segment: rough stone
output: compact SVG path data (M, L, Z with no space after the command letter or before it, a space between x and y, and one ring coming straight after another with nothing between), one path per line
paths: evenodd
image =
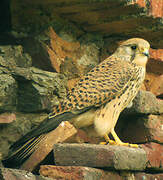
M11 68L18 67L26 68L32 66L32 60L30 56L28 55L30 54L25 53L23 47L20 45L8 45L2 46L1 44L0 49L0 66L5 67Z
M22 8L24 4L19 2L19 0L14 0L11 4L11 11L12 21L11 19L12 28L20 32L31 33L29 34L37 33L44 29L49 25L53 25L57 33L62 31L61 35L63 32L67 31L71 34L75 35L75 37L80 37L83 31L93 33L97 32L105 35L106 36L132 37L142 37L148 40L150 40L154 47L162 47L163 41L159 38L162 34L162 24L159 19L149 16L150 6L148 6L146 2L140 3L141 0L137 1L130 0L114 1L110 0L102 1L95 0L90 2L85 0L76 0L75 2L69 1L60 1L55 2L50 0L46 3L40 0L36 2L28 1L24 2L26 6ZM74 24L79 27L84 31L76 30L78 28L74 28ZM70 24L65 21L67 21L74 22ZM158 4L153 1L153 2L149 4ZM161 9L162 2L160 4L159 9ZM141 7L137 5L141 5Z
M13 113L3 113L1 114L0 115L0 123L10 123L14 121L15 119L16 121L16 115Z
M2 154L0 152L0 168L3 167L2 160Z
M162 0L152 0L148 1L138 0L123 0L119 1L107 0L101 1L97 0L91 1L84 0L68 1L63 0L59 1L48 0L47 3L41 0L35 1L25 1L15 0L10 2L11 12L11 19L12 29L17 30L12 32L17 39L16 43L23 39L25 40L23 46L29 46L24 50L21 45L7 46L0 46L0 75L4 75L8 84L3 90L13 89L14 93L8 90L4 99L0 97L0 111L11 111L16 109L16 98L17 86L16 79L20 88L18 92L19 101L17 106L19 110L28 112L33 111L40 111L49 109L53 105L57 104L58 100L64 96L65 92L65 88L57 85L64 81L63 79L55 84L54 88L46 84L46 80L50 84L54 83L41 76L42 72L33 72L34 69L29 68L31 65L31 56L33 60L33 65L41 67L44 70L54 71L53 66L59 72L65 73L69 79L79 77L80 73L84 73L96 63L99 58L99 46L96 46L96 39L81 42L79 46L78 40L83 36L87 37L85 33L89 32L96 37L99 33L104 35L105 42L108 41L105 46L109 45L109 50L102 46L107 52L106 58L112 51L116 43L122 40L132 37L141 37L148 40L151 45L151 58L147 66L148 75L145 82L144 89L151 91L157 96L162 98L162 76L163 62L162 54L163 50L158 48L163 48L162 31L163 4ZM2 152L7 152L6 148L10 143L15 141L22 134L30 129L33 115L25 115L24 119L9 124L1 125L1 132L0 139ZM140 92L137 98L133 103L133 107L129 110L132 115L145 114L159 114L163 113L163 105L162 101L157 99L149 93L145 92ZM136 129L140 124L135 126L135 130L131 136L128 133L127 137L137 136L141 142L151 141L162 142L161 125L158 116L150 115L150 117L142 118L144 124L143 125L146 129L140 131L139 136ZM92 141L79 133L79 141ZM51 36L44 36L41 32L45 32L45 29L48 29ZM61 39L57 39L60 43L60 47L56 42L55 35L54 30ZM76 58L71 58L72 53L77 53ZM1 107L2 99L6 106ZM19 127L17 122L21 123L23 127ZM85 68L75 68L79 65ZM30 56L24 52L30 52ZM87 65L87 57L90 61ZM133 121L136 118L130 116ZM11 131L11 125L15 125ZM27 123L27 116L29 116L29 120ZM46 27L53 27L50 30ZM77 39L77 43L72 46ZM154 148L157 152L156 144ZM80 27L80 30L74 26ZM150 176L152 179L156 176ZM8 145L4 148L5 143ZM70 50L74 48L74 52ZM24 92L25 96L21 96ZM69 42L66 45L65 41ZM93 59L94 55L97 58ZM66 21L69 20L74 23ZM146 176L142 176L144 179Z
M0 72L0 93L1 91L0 96L0 111L5 112L3 111L7 111L16 110L17 92L17 83L13 77L9 75L5 74L1 74Z
M61 72L61 64L63 64L65 60L68 64L70 60L70 63L74 57L77 58L75 53L79 51L80 45L81 44L77 41L75 41L73 42L62 39L59 35L58 36L51 25L50 27L37 37L38 41L38 44L41 43L42 49L43 52L44 50L44 56L46 55L45 59L46 63L51 64L52 68L57 72ZM77 75L79 72L79 70L74 68L74 74L73 76ZM69 34L69 39L70 41L71 37ZM68 70L69 73L71 73L71 71ZM75 62L73 62L74 64L75 67ZM71 63L71 66L73 69L72 65ZM35 58L34 61L36 61ZM68 36L67 37L68 39Z
M147 73L146 76L144 83L145 87L145 90L149 91L156 95L157 97L162 98L163 96L163 75L157 75L153 73Z
M122 178L118 173L113 171L111 172L109 172L102 170L94 168L78 166L59 166L45 165L40 167L40 174L46 177L53 178L51 179L70 180L90 180L88 179L95 180L109 180L107 179L116 180L122 180Z
M0 168L0 178L3 180L30 180L28 179L33 180L52 180L49 178L37 175L34 175L30 172L29 172L22 170L12 169L4 168Z
M77 131L69 122L65 121L66 122L63 122L54 130L45 135L45 136L39 145L39 146L35 152L34 150L34 152L21 167L21 169L22 169L30 171L36 170L35 169L45 158L52 150L55 143L64 142L68 141L71 137L77 133Z
M135 173L135 180L163 180L163 173L158 174L154 174L142 173Z
M162 68L163 70L163 49L152 49L151 47L150 52L150 58L147 64L147 72L149 72L160 75L163 73Z
M0 49L2 51L3 55L0 56L0 73L1 75L0 80L0 84L4 84L0 86L1 92L0 110L4 111L7 110L14 110L30 112L45 110L49 110L52 106L56 105L59 101L58 99L63 97L66 92L66 79L64 75L56 73L49 72L37 69L38 68L31 67L31 59L28 54L23 52L22 46L2 46ZM17 90L17 83L19 88Z
M148 161L147 166L147 168L154 169L160 171L162 170L163 173L163 165L162 167L163 161L163 146L162 144L152 143L147 143L142 145L143 148L146 152Z
M77 166L98 167L107 167L112 168L118 170L143 170L145 169L147 160L145 151L142 149L138 148L132 148L120 146L101 145L79 144L55 144L54 147L54 156L56 165L67 166Z
M156 96L150 92L146 91L141 91L143 90L139 91L137 95L133 101L132 107L130 108L126 108L126 113L133 114L159 114L163 113L163 101L156 98Z
M45 113L25 113L27 114L23 113L18 112L14 113L16 117L16 121L15 119L12 123L6 124L4 124L0 126L0 152L2 153L2 157L4 157L8 155L8 150L11 144L12 144L18 140L21 137L27 133L33 128L40 124L47 116L47 114Z
M102 39L102 37L98 39L97 37L95 41L92 36L92 42L87 40L82 37L80 38L80 42L76 40L72 41L70 41L71 37L67 36L67 40L66 40L60 36L54 31L55 27L50 27L37 37L38 39L38 43L41 43L42 49L42 50L46 56L45 58L44 58L47 64L51 64L52 68L57 72L64 74L68 79L79 78L79 77L87 72L99 63L99 48L96 44ZM34 59L34 65L36 60L37 59ZM37 62L38 64L38 59Z
M131 116L127 119L121 120L122 121L119 126L122 126L118 128L121 128L120 135L121 133L121 139L122 139L126 142L139 143L156 142L163 143L163 128L162 130L163 122L163 115L151 115L153 114L141 117L135 117Z
M19 84L18 95L18 105L17 107L19 111L29 112L33 112L50 109L59 102L59 98L63 98L65 96L66 92L66 78L61 74L45 71L33 67L29 68L25 68L27 69L21 68L16 68L13 74L20 77L25 78L25 81L17 80L21 82Z

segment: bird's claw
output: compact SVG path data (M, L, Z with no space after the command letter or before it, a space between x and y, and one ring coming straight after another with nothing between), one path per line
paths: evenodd
M130 147L135 148L139 148L139 145L135 144L123 143L124 142L118 143L113 140L109 140L108 142L100 142L100 145L108 145L106 144L112 145L116 145Z
M139 148L139 145L137 144L129 144L129 147L138 148Z
M106 142L100 142L100 145L106 145L108 143Z
M109 140L105 142L100 142L101 145L105 145L109 144L112 145L116 145L116 142L113 140Z
M136 144L125 143L121 142L122 143L116 143L113 145L125 146L134 148L138 148L140 147Z

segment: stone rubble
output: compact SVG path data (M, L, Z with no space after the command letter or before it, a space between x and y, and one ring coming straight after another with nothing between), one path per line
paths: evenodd
M96 0L92 1L79 0L73 1L57 1L51 0L44 2L40 0L36 1L27 1L13 0L10 5L10 9L12 30L9 36L12 39L8 41L0 32L0 179L9 180L25 180L31 179L44 180L49 179L66 180L97 180L152 180L163 180L163 174L163 94L163 44L162 35L163 1L159 0L155 1L131 0L114 1L110 0L100 1ZM147 65L147 72L145 80L141 90L138 94L130 108L126 108L119 119L116 129L122 141L132 143L138 143L140 148L136 149L127 147L121 147L106 145L96 145L105 139L97 137L92 127L80 129L76 129L68 122L61 123L59 127L47 134L45 140L41 142L40 146L25 163L21 166L21 170L4 168L1 161L8 153L9 146L14 142L27 133L34 127L38 126L47 116L52 107L58 103L66 94L67 90L73 87L80 77L112 53L119 42L131 37L141 37L148 40L151 45L150 54L150 58ZM50 157L50 161L47 161L46 157ZM54 155L50 152L54 150ZM33 175L38 173L42 175Z

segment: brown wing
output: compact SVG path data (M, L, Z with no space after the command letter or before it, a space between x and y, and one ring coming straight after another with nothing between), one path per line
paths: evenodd
M127 86L128 82L134 78L136 74L135 70L134 65L127 61L126 61L119 59L114 58L116 57L111 56L97 66L81 79L79 81L75 87L70 91L65 99L56 107L54 107L53 111L48 118L52 118L59 114L64 113L62 112L77 111L82 111L86 108L88 108L94 106L96 107L108 102L113 99L117 96L121 95Z
M122 94L130 81L134 80L135 74L136 76L134 65L126 61L124 61L110 57L104 61L96 67L86 75L77 83L76 87L71 90L67 96L64 101L63 101L56 107L55 107L53 111L48 118L41 123L38 127L34 129L23 137L17 142L12 145L11 149L19 149L20 146L34 137L34 143L40 135L48 132L56 128L58 124L65 120L68 120L81 113L93 107L97 107L109 101ZM23 149L23 154L25 147L32 143L28 142ZM30 147L33 148L33 146Z
M4 161L5 164L12 164L9 162L14 162L14 164L18 166L23 163L26 158L36 149L41 140L44 136L44 134L56 128L60 122L70 119L77 115L77 114L87 110L93 107L97 107L109 101L122 94L128 86L128 82L135 79L138 73L135 70L134 65L126 61L122 61L121 59L117 59L110 57L104 61L96 67L86 75L77 83L76 87L71 90L65 99L65 100L60 103L59 106L55 107L49 118L42 122L38 127L34 129L12 145L10 148L10 154L9 158Z

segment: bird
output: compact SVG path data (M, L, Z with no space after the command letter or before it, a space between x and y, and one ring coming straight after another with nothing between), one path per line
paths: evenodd
M9 156L2 162L7 166L15 165L13 166L20 166L35 150L45 135L57 127L62 121L69 120L75 127L80 128L93 125L98 136L105 138L106 143L113 145L135 147L135 148L139 146L136 144L123 143L115 132L115 126L120 114L126 107L130 105L138 92L144 80L146 71L146 66L149 56L149 52L150 46L149 42L141 38L131 38L122 42L121 42L113 54L96 66L81 78L74 87L69 91L64 99L56 106L54 106L48 117L37 127L10 146ZM114 140L109 139L109 134L111 134Z

